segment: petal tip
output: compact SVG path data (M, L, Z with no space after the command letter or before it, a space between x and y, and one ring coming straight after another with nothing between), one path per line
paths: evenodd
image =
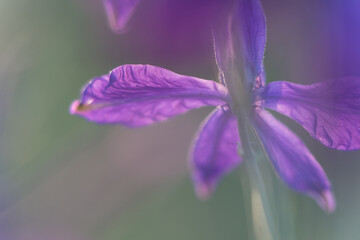
M79 108L81 104L79 100L75 100L75 102L74 100L70 106L69 111L70 114L75 115L77 113Z
M104 0L103 2L107 16L108 24L110 28L114 33L118 34L122 34L128 31L128 23L130 20L139 1L140 0L124 1Z
M94 99L89 99L84 103L79 100L75 100L70 106L69 110L70 114L74 115L78 115L85 111L94 110L98 108L104 107L106 105L102 104L92 104L93 100Z
M121 25L119 25L119 24L114 21L116 20L108 20L108 23L110 28L115 34L119 34L120 35L125 33L128 32L128 28L125 24L125 23Z
M211 186L211 184L204 183L200 183L196 185L195 190L197 197L201 200L207 200L211 195L213 193L214 187Z
M324 190L316 199L317 203L321 206L323 210L329 213L333 213L336 208L336 201L334 196L331 190Z

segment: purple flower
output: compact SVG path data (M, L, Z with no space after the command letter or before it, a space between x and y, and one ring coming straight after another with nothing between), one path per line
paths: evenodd
M323 169L299 137L270 114L265 108L274 110L296 121L316 139L328 147L340 150L352 150L360 148L360 78L345 78L327 81L306 86L287 82L273 82L266 85L263 67L263 59L266 35L266 22L259 0L243 0L238 2L234 12L221 22L214 25L215 54L220 74L220 83L189 76L180 75L162 68L148 65L124 65L114 69L109 74L93 79L83 89L81 99L73 102L70 108L71 113L101 124L119 123L129 127L140 127L163 121L192 109L210 105L217 107L202 124L196 135L190 155L193 179L197 195L201 198L206 198L212 193L221 177L235 168L242 160L238 153L241 148L238 125L241 121L249 122L258 135L277 174L289 187L314 198L322 208L329 212L334 210L335 202L330 183Z
M134 12L140 0L103 0L104 5L108 20L109 25L112 30L117 33L122 33L126 31L127 23L130 19Z

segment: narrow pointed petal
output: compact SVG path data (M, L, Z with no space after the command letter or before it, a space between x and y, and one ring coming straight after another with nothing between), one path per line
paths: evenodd
M134 11L140 0L103 0L104 5L110 27L114 32L118 33L122 33L126 30L127 24L133 14Z
M189 110L209 105L214 106L222 105L226 103L228 97L226 88L216 82L188 76L180 75L165 69L148 65L124 65L115 69L108 74L94 79L87 84L82 92L81 100L74 101L70 108L70 112L83 117L90 121L101 123L120 123L130 127L139 127L166 120L172 117L185 112Z
M263 61L266 39L266 22L264 13L261 4L259 0L243 0L239 2L238 10L236 16L235 22L239 22L239 35L238 39L240 42L242 53L244 55L245 69L247 71L247 75L253 82L263 71Z
M240 163L241 160L237 150L240 143L236 118L228 107L217 107L203 123L198 132L193 144L193 146L190 158L194 183L196 192L199 198L204 199L208 197L212 193L221 177L229 172Z
M242 0L237 3L234 12L229 13L229 17L222 22L215 24L214 35L215 50L217 63L221 71L225 73L235 71L231 68L237 68L240 72L244 71L245 76L242 76L246 82L251 86L259 87L264 85L265 78L262 74L263 70L263 61L266 39L266 22L264 13L261 4L259 0Z
M335 209L335 200L331 190L331 185L323 169L301 140L291 131L285 126L277 120L269 113L266 110L258 109L254 118L254 124L257 132L269 157L274 168L281 179L291 188L299 192L307 194L315 199L320 206L329 213Z
M287 82L274 82L267 85L262 94L263 106L283 114L293 119L308 131L310 135L328 147L340 150L354 150L360 148L360 78L352 77L330 80L306 86Z

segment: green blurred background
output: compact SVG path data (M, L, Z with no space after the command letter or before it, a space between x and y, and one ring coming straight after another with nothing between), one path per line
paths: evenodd
M151 64L167 68L179 73L216 80L217 74L213 57L211 38L204 31L195 36L178 19L182 34L190 33L176 43L176 28L169 33L160 25L163 12L164 0L144 1L136 11L127 35L116 35L108 29L101 0L0 0L0 229L1 239L29 240L60 239L77 240L154 239L253 239L253 231L250 224L249 193L243 178L245 171L241 167L224 179L211 199L205 202L198 200L194 194L187 167L187 154L193 135L204 117L210 112L211 108L196 110L165 123L141 129L129 129L119 126L99 126L68 114L70 102L78 97L80 88L91 78L105 73L119 65L127 63ZM265 60L268 81L285 80L301 83L309 83L347 75L360 75L360 21L357 17L360 6L355 0L318 0L298 1L271 0L263 2L268 24L268 41ZM278 116L300 135L323 166L332 182L337 200L337 209L331 216L322 211L313 200L286 188L264 162L264 170L268 189L276 217L275 222L282 240L338 239L351 240L360 239L360 187L360 152L341 152L325 148L294 123Z

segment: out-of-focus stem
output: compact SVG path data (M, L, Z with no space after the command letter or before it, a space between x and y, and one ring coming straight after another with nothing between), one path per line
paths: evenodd
M230 58L223 73L224 74L223 79L224 79L232 101L230 105L233 112L237 118L239 133L241 141L241 148L240 153L246 166L249 177L249 181L251 186L251 196L253 220L257 220L257 222L253 222L254 230L258 229L258 226L264 226L259 228L260 229L270 229L266 232L270 232L267 238L263 237L258 240L278 240L274 225L274 219L270 209L262 177L257 163L259 154L255 152L262 152L263 148L250 122L250 117L254 112L251 93L252 93L252 86L246 83L247 76L245 75L243 58L238 58L235 60ZM260 218L255 216L265 216ZM241 52L239 56L243 56ZM255 146L257 150L253 150ZM257 214L261 212L263 214Z
M245 159L247 160L244 164L248 173L251 190L251 205L253 226L256 238L260 240L266 239L273 240L277 239L276 234L274 223L274 218L270 206L268 196L265 189L264 185L264 181L262 176L257 162L259 160L255 158L249 159Z
M246 126L246 119L238 117L238 122L242 145L240 152L244 162L249 179L251 195L250 197L251 201L251 211L253 224L254 233L255 237L259 240L274 240L278 239L274 224L274 220L265 188L263 178L258 165L258 157L261 156L254 151L254 145L256 145L258 141L253 129L249 126L250 125Z

